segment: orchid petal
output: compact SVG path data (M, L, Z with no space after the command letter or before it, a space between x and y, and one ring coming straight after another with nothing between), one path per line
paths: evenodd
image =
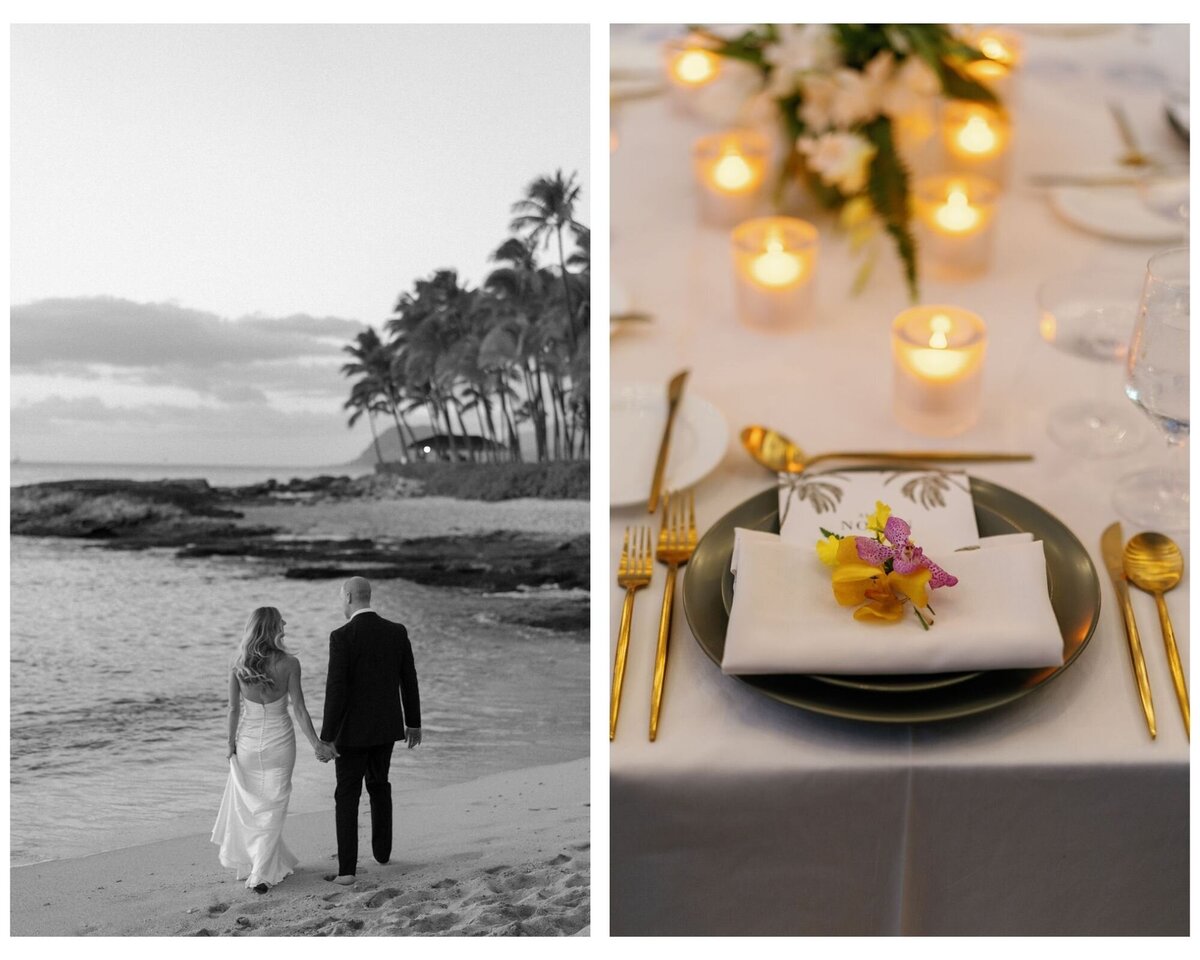
M833 566L836 562L839 550L840 540L831 534L830 536L816 543L816 551L821 562L829 566Z
M907 522L895 516L890 516L884 527L884 535L890 543L897 547L904 545L909 539L911 532L911 527Z
M958 579L936 564L926 558L925 563L931 574L930 585L931 589L936 589L942 587L952 587L958 583Z
M924 557L923 549L910 545L904 549L896 551L894 558L893 569L902 574L910 574L926 566L930 562Z
M898 590L914 604L918 607L925 607L928 602L926 587L930 580L932 574L928 568L922 567L914 573L902 573L894 571L888 575L888 582L891 587Z
M855 537L857 556L865 562L881 566L886 560L894 557L894 552L892 548L877 541L861 537Z

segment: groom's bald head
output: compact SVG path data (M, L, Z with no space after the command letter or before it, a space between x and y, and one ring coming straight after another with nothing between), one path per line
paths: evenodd
M347 617L356 610L369 606L371 598L371 586L368 580L362 577L352 577L343 584L341 591L341 597Z

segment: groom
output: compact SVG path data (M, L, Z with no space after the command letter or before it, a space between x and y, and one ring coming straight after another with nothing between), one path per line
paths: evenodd
M353 577L343 585L340 596L347 623L330 634L330 651L321 740L333 745L336 770L335 810L339 873L325 878L342 885L354 883L356 871L358 809L364 778L370 802L373 854L379 863L388 863L392 844L392 804L388 774L394 741L406 739L410 749L421 743L419 691L411 647L405 626L382 618L370 608L371 586L365 578Z

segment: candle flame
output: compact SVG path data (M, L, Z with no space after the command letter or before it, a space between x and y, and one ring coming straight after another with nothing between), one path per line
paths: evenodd
M691 86L699 86L707 83L715 77L717 68L714 55L705 50L695 49L690 49L683 52L674 62L674 72L676 77L685 84Z
M987 58L1007 66L1012 64L1014 60L1014 53L1000 37L988 35L980 38L978 45L979 49Z
M743 156L737 152L736 146L730 145L725 148L725 152L715 165L713 169L713 179L717 186L732 192L742 191L751 186L754 179L753 171Z
M956 138L960 147L967 153L982 155L992 153L998 147L998 136L983 116L975 115L970 117L958 133Z
M793 285L803 277L806 265L800 256L785 251L782 235L776 228L768 233L764 243L765 252L754 259L750 267L752 275L762 284L769 287L784 287Z
M945 204L937 208L934 214L934 218L938 224L948 231L958 233L964 233L977 226L980 216L978 209L971 206L964 187L955 182L949 188Z
M953 327L952 321L944 314L935 314L930 320L931 336L929 340L929 346L934 349L943 350L948 347L948 339L946 335Z

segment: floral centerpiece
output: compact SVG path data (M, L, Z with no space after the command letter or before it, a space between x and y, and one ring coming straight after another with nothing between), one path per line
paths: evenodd
M692 28L718 56L726 58L745 99L743 115L747 120L775 116L790 147L782 171L781 184L800 178L824 207L838 210L857 250L882 228L892 239L902 262L911 297L917 299L918 255L911 225L909 176L899 142L905 127L931 127L937 96L996 104L994 93L966 73L966 66L987 56L959 38L944 24L764 24L727 38L698 27ZM856 284L864 283L872 262L868 258Z

